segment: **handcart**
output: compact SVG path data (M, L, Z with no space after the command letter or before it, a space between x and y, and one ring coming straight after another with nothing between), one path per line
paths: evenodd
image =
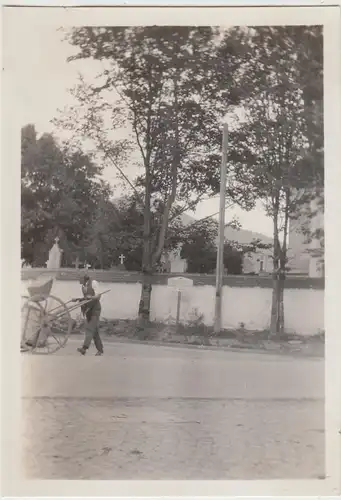
M76 323L72 317L71 312L92 301L94 298L86 299L72 299L65 303L59 298L51 294L52 286L54 282L54 277L50 277L41 284L33 284L27 288L29 295L22 296L23 303L21 311L21 351L29 351L35 354L52 354L65 346L70 335ZM110 290L108 290L97 295L102 295Z

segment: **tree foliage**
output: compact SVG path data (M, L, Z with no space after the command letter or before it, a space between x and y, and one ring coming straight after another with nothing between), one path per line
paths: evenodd
M90 140L103 164L111 164L130 189L134 199L130 214L120 214L131 222L129 230L116 228L116 243L104 241L107 228L104 214L112 210L105 204L97 208L94 224L87 233L92 246L103 262L110 258L100 250L105 243L113 254L126 243L132 267L140 265L144 275L139 312L140 318L149 319L151 288L148 276L157 269L163 250L183 242L182 255L196 255L198 263L202 257L200 247L201 242L213 259L213 248L203 226L197 235L182 227L180 215L190 208L194 209L199 201L216 194L219 190L221 151L221 123L227 114L232 125L229 140L227 200L249 210L253 207L256 199L261 199L274 224L274 300L272 329L284 329L283 286L277 283L280 275L285 276L290 220L296 219L318 190L323 193L322 31L320 27L298 26L219 29L208 27L137 27L78 27L69 31L65 37L78 52L70 59L99 60L103 69L93 82L82 80L73 92L78 104L62 114L56 123L72 132L73 138ZM136 163L141 168L136 178L131 180L127 167L134 162L131 157L137 150L140 156ZM122 138L122 130L128 130L129 134Z
M249 92L244 101L243 115L238 121L231 135L232 150L230 156L241 176L256 189L258 198L262 200L268 215L272 218L274 243L273 248L274 286L271 321L271 330L277 334L284 330L283 281L287 269L290 222L298 218L310 203L311 199L317 197L316 188L323 186L323 164L321 160L323 141L322 121L320 119L320 108L314 104L322 100L322 75L321 49L311 62L310 57L321 40L321 33L317 27L267 27L251 30L246 55L244 78L246 88ZM313 68L318 68L317 79L319 83L312 84L310 80Z
M216 266L216 241L218 233L218 223L213 219L207 219L185 228L182 234L183 242L181 248L180 257L187 260L187 271L190 273L198 273L205 274L212 273Z
M93 220L99 201L103 199L108 199L110 191L107 185L98 179L102 170L96 166L88 156L79 151L69 152L60 148L53 136L49 134L44 134L38 138L33 124L22 128L21 205L21 223L22 257L33 265L44 265L48 257L48 251L51 247L56 236L61 237L61 245L64 251L64 258L70 263L76 250L84 245L84 238Z
M224 243L224 252L223 257L224 267L227 273L233 275L238 275L242 274L243 270L243 252L230 243Z
M225 70L230 69L224 88L219 82L219 67L222 62L217 50L219 37L218 30L208 27L155 27L84 27L73 29L67 36L68 41L79 51L72 59L93 59L102 61L103 70L95 85L89 85L91 99L112 99L114 116L118 115L130 126L133 139L140 154L142 171L134 183L133 189L142 202L144 224L142 270L146 277L156 269L167 241L170 222L189 207L194 208L199 200L217 193L219 189L220 145L209 139L213 136L221 137L220 122L228 105L238 103L238 95L235 91L234 73L240 63L238 52L233 44L225 46ZM147 277L143 283L140 307L140 316L147 319L149 315L151 288ZM240 203L244 203L244 195L250 190L235 190L229 193ZM110 149L107 138L98 142L102 149ZM235 36L234 45L239 44L239 39ZM113 122L109 111L108 123Z

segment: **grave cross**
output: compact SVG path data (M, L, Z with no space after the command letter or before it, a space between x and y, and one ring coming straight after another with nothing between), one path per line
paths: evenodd
M123 265L125 258L125 257L122 253L119 257L121 265Z

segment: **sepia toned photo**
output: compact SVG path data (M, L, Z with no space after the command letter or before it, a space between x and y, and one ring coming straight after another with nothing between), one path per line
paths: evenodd
M39 8L45 15L10 16L5 38L5 58L16 86L21 173L20 196L20 332L15 349L19 359L21 408L19 441L21 476L24 481L117 481L310 480L322 483L328 479L326 441L325 345L329 334L325 319L325 225L326 131L325 27L323 21L261 22L222 20L182 18L181 10L159 23L145 15L128 24L130 12L121 18L113 13L101 23L91 13L65 18L55 10Z

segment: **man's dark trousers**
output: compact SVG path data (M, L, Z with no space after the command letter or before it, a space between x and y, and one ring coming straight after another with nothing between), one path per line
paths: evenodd
M86 321L85 330L85 338L83 346L85 349L89 349L92 339L98 352L103 352L103 345L99 333L99 326L100 312L97 311L92 313L91 317Z

